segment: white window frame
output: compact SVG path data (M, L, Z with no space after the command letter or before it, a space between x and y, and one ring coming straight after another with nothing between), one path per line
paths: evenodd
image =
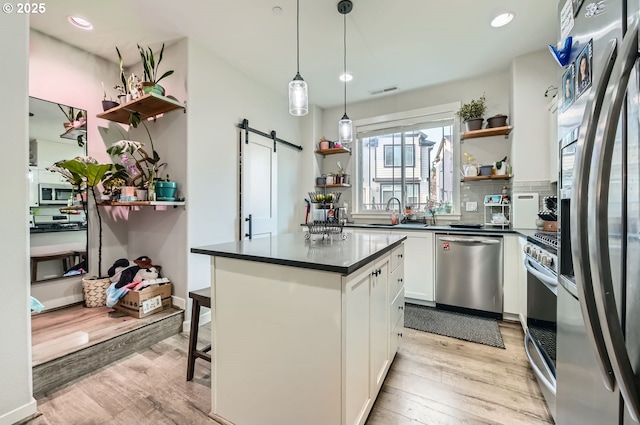
M352 145L352 150L355 157L352 176L360 176L360 170L361 145L356 140L367 136L366 133L378 132L387 128L415 125L428 121L436 121L440 119L453 119L452 145L454 149L453 162L453 170L460 170L462 150L460 136L460 132L455 130L460 128L460 118L454 113L460 109L461 102L454 102L445 104L411 110L397 113L381 115L353 121L355 141ZM370 210L362 211L357 198L362 189L362 182L352 179L351 205L355 206L351 216L355 219L362 219L373 218L389 212ZM460 180L454 171L453 181L458 183L453 185L453 194L454 198L453 211L448 214L438 214L439 218L452 221L459 220L461 216L460 207Z

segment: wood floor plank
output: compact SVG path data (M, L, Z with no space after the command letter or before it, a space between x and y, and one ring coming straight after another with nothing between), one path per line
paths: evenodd
M548 425L553 423L524 354L522 329L518 325L500 323L505 350L404 328L399 351L366 423L372 425ZM193 381L186 382L187 334L183 333L165 339L142 351L134 353L106 367L97 370L90 376L78 379L38 401L38 410L43 414L30 421L27 425L69 425L102 424L109 425L150 424L218 425L209 415L211 399L211 364L197 359ZM199 344L210 343L211 327L208 323L199 330Z

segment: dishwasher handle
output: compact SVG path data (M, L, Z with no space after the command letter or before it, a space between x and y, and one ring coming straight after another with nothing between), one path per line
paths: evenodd
M446 237L440 237L439 240L446 242L463 243L480 244L491 245L500 244L501 241L496 239L476 239L468 238Z

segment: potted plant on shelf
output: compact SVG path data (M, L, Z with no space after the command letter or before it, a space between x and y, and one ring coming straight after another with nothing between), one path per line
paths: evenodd
M112 164L99 164L93 157L88 156L84 157L76 157L70 160L57 161L54 165L48 168L51 171L59 172L71 183L76 185L80 188L90 188L96 208L99 229L98 236L98 276L91 278L83 278L82 280L85 297L85 304L89 307L97 307L104 306L106 301L106 290L110 283L110 279L102 277L101 269L102 261L102 221L96 195L95 188L104 181L111 177L112 168ZM88 211L87 203L83 200L82 204L86 215ZM94 296L98 294L97 298Z
M463 104L460 109L456 113L463 121L465 123L466 131L478 130L482 128L482 124L484 120L483 116L486 111L486 99L484 93L479 99L473 100L469 103Z
M120 100L120 104L123 104L132 100L132 95L130 90L127 78L124 71L124 62L121 53L116 45L116 50L118 55L120 68L120 80L122 84L118 84L114 85L114 89L118 89L120 93L118 96Z
M86 111L72 107L69 107L65 110L62 105L58 104L58 106L65 116L68 121L63 123L65 130L69 130L73 128L80 128L86 124Z
M103 98L102 103L103 111L106 111L110 109L114 108L119 105L119 104L111 99L107 100L107 96L105 87L104 86L104 82L102 82L103 94Z
M162 79L171 75L175 72L172 70L167 71L158 78L157 76L160 63L162 62L165 45L163 44L156 62L154 54L151 48L149 46L146 50L137 44L142 61L144 72L143 77L142 88L145 94L151 92L161 95L164 95L165 91L163 87L158 84Z
M152 146L152 157L142 148L143 144L137 141L125 140L120 140L108 148L107 151L110 155L119 159L120 163L115 164L115 170L113 174L113 178L121 179L126 182L127 186L123 188L120 199L121 201L146 200L141 198L147 198L147 193L153 193L154 188L154 179L158 174L159 168L166 164L160 164L160 158L158 154Z

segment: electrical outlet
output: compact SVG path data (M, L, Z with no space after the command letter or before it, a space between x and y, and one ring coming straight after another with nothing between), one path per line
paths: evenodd
M473 212L477 211L477 202L466 202L466 211L469 212Z

